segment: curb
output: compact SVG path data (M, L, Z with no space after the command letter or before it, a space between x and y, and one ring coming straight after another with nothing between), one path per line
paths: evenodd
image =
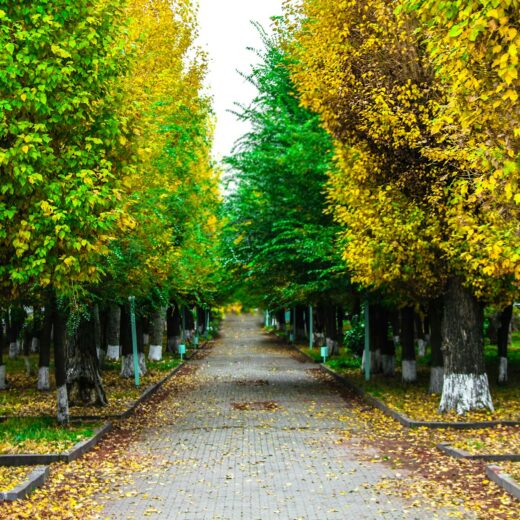
M448 428L464 430L467 429L479 429L490 428L500 426L520 426L520 421L498 421L476 422L465 422L417 421L412 419L401 413L394 410L375 397L369 395L346 377L339 374L325 365L320 364L320 369L334 378L339 382L361 397L369 404L379 409L394 419L407 428L416 428L423 427L433 429L439 429Z
M448 443L441 443L437 445L438 449L445 454L456 458L460 458L470 460L474 460L493 461L497 462L504 461L520 461L520 455L516 454L472 454L466 451L452 446Z
M57 462L64 462L68 463L78 458L93 448L100 441L102 437L112 429L112 423L107 423L95 431L92 437L79 442L68 451L63 453L53 454L24 454L0 455L0 466L22 466L45 465Z
M485 470L486 476L496 484L507 492L512 495L517 499L520 500L520 484L509 476L507 473L503 473L501 467L494 465L488 465Z
M45 483L49 476L49 466L42 466L34 469L28 476L26 480L19 485L9 491L4 492L0 492L0 501L12 501L22 499L39 487L40 487Z

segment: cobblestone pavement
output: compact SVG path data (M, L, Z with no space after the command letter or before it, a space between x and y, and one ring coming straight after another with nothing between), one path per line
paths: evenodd
M400 476L382 464L357 460L355 455L341 440L341 432L348 430L354 435L362 435L362 431L356 431L356 418L349 414L348 403L334 387L321 381L308 372L317 366L298 360L291 350L261 332L257 317L229 317L225 323L221 340L206 358L191 362L199 367L194 376L195 384L186 394L170 398L177 412L170 423L144 432L142 443L128 447L129 451L160 454L165 460L159 471L137 476L134 491L114 497L106 502L103 517L137 519L148 517L187 520L229 520L282 519L286 520L369 519L432 519L432 513L380 493L374 485L383 478Z

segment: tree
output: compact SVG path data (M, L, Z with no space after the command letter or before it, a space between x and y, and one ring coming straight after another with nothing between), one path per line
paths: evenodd
M333 172L329 197L337 221L344 226L344 258L352 270L353 281L397 295L401 302L417 303L426 298L445 294L445 322L443 343L446 379L441 404L442 410L455 409L461 413L471 408L492 407L483 361L482 322L477 299L492 301L518 290L515 266L502 259L496 267L496 252L475 246L480 242L490 245L493 238L510 252L518 247L517 221L485 211L488 207L498 208L498 200L489 189L485 195L475 182L478 174L453 158L459 145L454 133L440 138L438 134L439 119L450 95L449 89L436 79L432 61L417 36L417 18L401 9L402 2L360 1L332 4L319 0L307 0L295 25L296 43L291 48L294 59L292 73L304 104L320 114L327 129L336 140L338 169Z
M289 76L289 59L282 49L280 39L269 36L258 26L265 48L257 53L261 59L247 78L259 91L251 106L239 108L238 117L250 124L251 130L237 142L232 154L226 161L229 168L230 187L225 214L227 221L224 230L224 264L230 275L230 286L237 280L247 285L249 298L256 304L274 310L287 306L320 302L326 299L338 304L345 299L346 275L335 247L337 227L333 225L330 216L324 214L325 204L323 193L332 158L332 142L320 126L319 119L301 106ZM335 321L335 308L331 307L330 312Z

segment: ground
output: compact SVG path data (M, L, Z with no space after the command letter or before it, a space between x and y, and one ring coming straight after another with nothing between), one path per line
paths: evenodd
M348 519L446 519L451 517L470 519L519 519L514 501L485 478L482 463L455 461L438 453L429 431L409 432L344 390L294 350L261 330L258 317L233 315L224 322L222 336L213 348L189 362L185 368L128 420L120 421L98 448L73 464L52 465L50 482L26 501L0 506L0 518L81 518L212 520L259 519L309 520Z

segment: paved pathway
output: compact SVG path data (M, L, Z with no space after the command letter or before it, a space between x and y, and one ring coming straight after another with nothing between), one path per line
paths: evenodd
M175 397L176 418L153 430L144 433L142 445L131 446L128 450L158 453L167 460L158 473L137 477L135 493L117 497L106 504L103 517L131 519L148 517L187 520L261 520L396 519L432 519L432 514L380 494L374 485L382 478L396 476L393 471L381 464L362 462L341 441L341 431L355 429L356 419L349 414L348 404L334 388L308 373L317 366L297 360L291 350L262 333L257 318L249 317L230 317L225 323L222 340L207 358L191 362L198 366L194 387L185 395Z

